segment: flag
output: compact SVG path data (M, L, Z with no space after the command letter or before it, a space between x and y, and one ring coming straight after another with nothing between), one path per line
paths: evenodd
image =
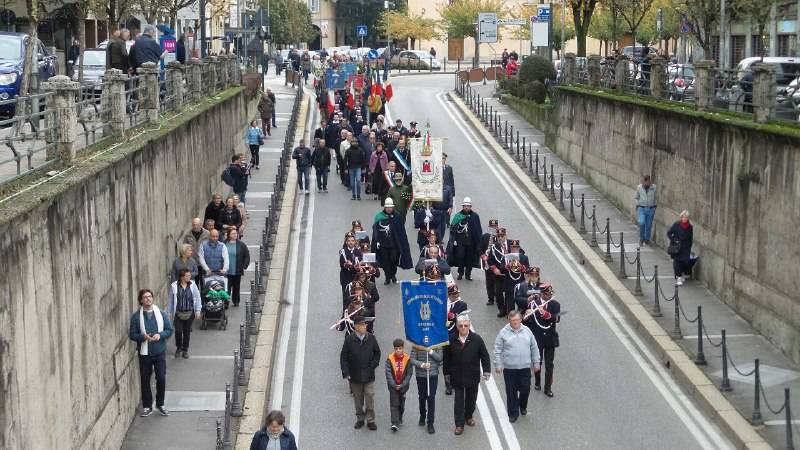
M402 300L406 338L418 347L427 348L437 347L445 345L449 342L449 335L445 324L447 317L447 287L444 280L434 282L420 281L401 281Z
M346 103L348 110L353 110L355 105L355 77L351 76L349 85L349 89L347 93Z
M329 115L332 115L335 109L335 98L333 90L328 90L328 102L327 107Z
M378 78L372 85L371 89L371 93L374 95L381 96L382 92L382 87L380 83L380 79Z
M392 87L391 82L390 80L387 80L384 86L384 89L386 102L389 102L393 95L393 91Z

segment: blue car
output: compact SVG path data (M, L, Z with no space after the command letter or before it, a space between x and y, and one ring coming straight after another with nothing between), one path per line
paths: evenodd
M23 33L0 32L0 101L14 98L19 95L22 79L25 54L29 36ZM38 55L38 75L40 83L57 74L57 58L49 53L41 41L37 39L36 47ZM5 118L13 116L15 112L15 104L0 104L0 116ZM35 87L31 87L30 92L35 92Z

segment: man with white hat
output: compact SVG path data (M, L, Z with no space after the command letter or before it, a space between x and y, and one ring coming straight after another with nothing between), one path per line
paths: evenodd
M479 268L479 250L481 238L483 234L479 215L472 210L471 197L465 197L462 203L462 210L455 214L450 223L450 235L447 249L448 261L452 267L458 267L458 281L466 276L467 280L472 280L471 273L473 268Z
M384 203L384 208L375 215L372 233L372 250L376 255L377 264L384 270L385 278L384 284L397 283L396 274L398 266L404 269L410 269L413 265L403 219L395 210L395 203L391 197L387 197Z

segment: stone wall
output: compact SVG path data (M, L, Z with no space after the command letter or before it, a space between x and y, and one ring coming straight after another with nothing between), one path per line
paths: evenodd
M154 290L160 304L165 304L168 269L175 256L176 242L208 200L210 191L221 188L220 174L234 149L241 152L245 125L255 110L240 88L230 88L214 98L186 108L182 115L157 122L158 129L133 137L78 163L60 176L0 204L0 252L5 263L0 282L0 376L0 449L119 449L139 401L138 369L134 344L127 338L130 316L137 307L136 292L145 286Z
M664 245L666 231L683 209L689 210L694 227L694 250L702 258L696 270L701 281L796 361L800 362L800 187L800 133L774 126L739 123L713 115L575 88L560 88L555 107L542 107L523 100L506 97L509 104L545 133L548 146L569 163L621 209L629 211L635 221L634 190L642 173L652 174L659 190L655 235L659 245Z

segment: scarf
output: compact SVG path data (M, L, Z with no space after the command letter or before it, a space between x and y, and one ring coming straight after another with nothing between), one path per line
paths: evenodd
M403 381L404 373L408 363L409 359L410 359L408 355L404 353L402 357L398 358L393 352L389 357L389 359L392 365L394 378L397 385L401 385Z
M458 224L467 217L463 212L463 210L460 211L454 215L451 221L451 226Z
M157 332L160 333L164 331L164 326L163 317L159 308L154 304L152 310L157 322ZM143 308L140 308L139 315L139 324L140 330L142 334L147 334L144 318L144 312ZM141 343L140 348L140 355L148 355L148 341L145 340Z
M382 208L374 217L374 224L379 222L383 220L389 220L390 218L388 214Z
M683 230L688 230L690 226L690 224L687 220L687 222L679 222L680 226Z

